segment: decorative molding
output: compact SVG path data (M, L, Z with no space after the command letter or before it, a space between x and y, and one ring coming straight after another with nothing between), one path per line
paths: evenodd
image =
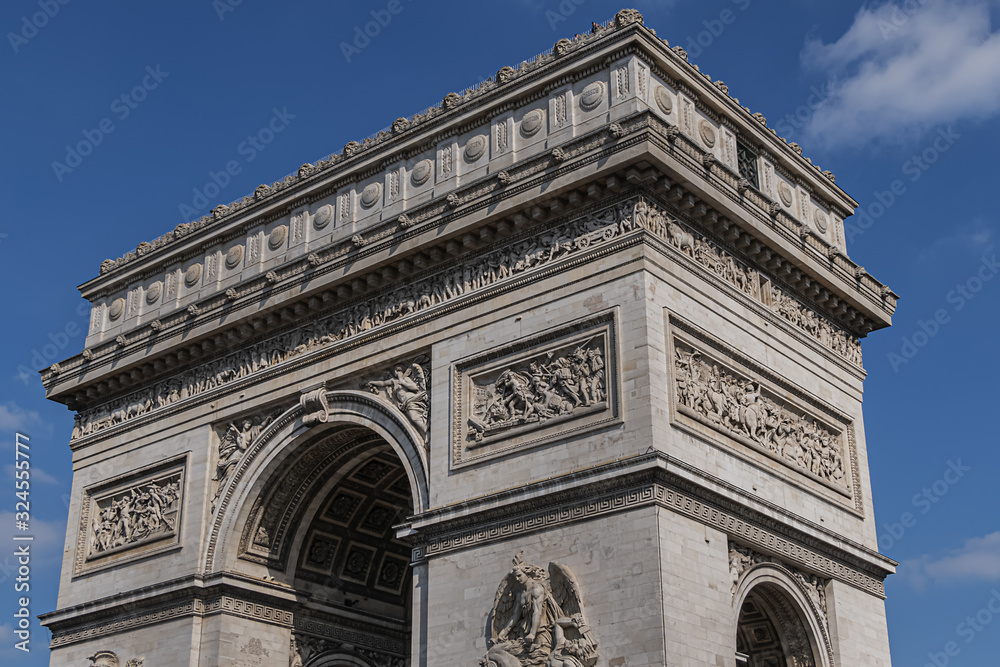
M880 598L885 597L882 580L888 572L884 571L878 576L856 565L849 565L846 559L832 557L829 553L832 549L824 543L789 530L781 522L754 516L742 503L712 494L710 500L702 497L704 490L670 474L659 472L652 481L643 481L644 473L616 478L611 491L600 493L600 483L558 495L570 498L561 500L550 496L522 504L516 510L509 507L483 516L471 516L463 520L470 527L449 530L445 528L420 530L413 551L413 563L573 523L598 518L641 507L654 505L665 508L721 531L763 552L773 553L805 570L826 578L836 579Z

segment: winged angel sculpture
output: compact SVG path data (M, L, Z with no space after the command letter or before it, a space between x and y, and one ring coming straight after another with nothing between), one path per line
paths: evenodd
M495 597L493 608L487 622L487 640L490 650L480 662L480 667L593 667L597 660L597 642L583 617L580 587L570 569L558 563L550 563L547 570L523 561L523 553L518 553L512 562L513 567L501 583Z

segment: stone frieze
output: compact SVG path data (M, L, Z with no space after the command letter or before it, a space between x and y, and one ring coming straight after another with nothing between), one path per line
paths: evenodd
M572 432L605 424L617 418L617 377L613 314L608 313L464 360L455 366L453 463L461 464L515 449L549 442Z
M833 426L811 412L802 408L784 392L778 390L733 368L691 344L675 337L673 341L674 354L673 371L676 407L679 414L699 422L812 478L820 480L843 494L850 494L851 481L845 448L844 427Z
M860 364L860 342L824 317L807 308L774 283L764 292L760 276L752 268L657 206L640 198L605 207L518 241L509 246L476 256L434 275L380 294L276 337L264 340L108 403L81 412L74 426L72 440L83 438L224 385L264 371L296 357L368 332L463 296L482 291L600 245L606 245L637 229L643 229L662 239L747 296L761 302L778 315L849 361Z

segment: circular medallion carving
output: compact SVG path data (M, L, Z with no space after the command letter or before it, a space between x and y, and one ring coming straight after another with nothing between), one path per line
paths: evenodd
M658 106L663 113L670 114L672 110L672 106L673 102L671 94L664 86L657 85L655 95L655 99Z
M272 230L268 239L268 245L271 250L276 250L282 247L287 237L287 226L283 225L279 225Z
M817 228L821 233L826 233L828 226L828 222L827 217L821 210L817 209L814 213L814 221Z
M603 82L598 81L592 83L585 87L580 97L580 107L585 110L590 110L594 109L600 105L604 98L605 90Z
M108 311L109 319L115 321L121 317L125 308L125 302L124 298L116 298L111 304Z
M414 185L418 186L422 185L428 181L431 175L433 168L433 162L429 159L424 159L416 164L413 168L411 175L411 180Z
M704 120L701 120L699 124L699 133L705 145L710 148L714 147L716 140L716 134L714 129L711 124Z
M539 108L529 112L523 117L521 125L521 132L526 137L534 136L542 127L544 116L543 112Z
M238 267L242 261L244 253L244 247L241 245L236 245L229 249L226 255L225 266L229 269L234 269Z
M199 262L192 265L186 270L184 278L185 284L189 287L196 285L200 279L202 274L202 266Z
M376 182L370 184L363 189L360 199L361 205L365 208L372 208L380 201L382 189L381 184Z
M334 218L334 206L327 204L320 207L317 211L313 219L313 223L316 229L321 229L328 225Z
M156 281L150 285L146 291L146 302L149 304L153 304L157 302L162 294L162 282Z
M793 193L789 185L783 181L779 181L778 190L778 194L783 204L787 207L791 207L794 200Z
M485 152L487 145L486 137L482 135L478 135L469 139L464 152L465 158L469 163L474 162L480 158Z

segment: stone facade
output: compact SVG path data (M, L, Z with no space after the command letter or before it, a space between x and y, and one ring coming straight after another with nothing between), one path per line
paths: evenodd
M52 665L259 665L640 667L648 665L890 665L882 585L896 564L877 553L862 413L863 370L859 339L890 324L897 296L848 258L841 226L857 204L802 155L650 29L635 10L622 10L614 20L465 92L342 151L101 266L100 275L81 288L94 307L85 351L42 372L48 395L79 413L70 441L75 473L58 608L42 618L52 631Z

